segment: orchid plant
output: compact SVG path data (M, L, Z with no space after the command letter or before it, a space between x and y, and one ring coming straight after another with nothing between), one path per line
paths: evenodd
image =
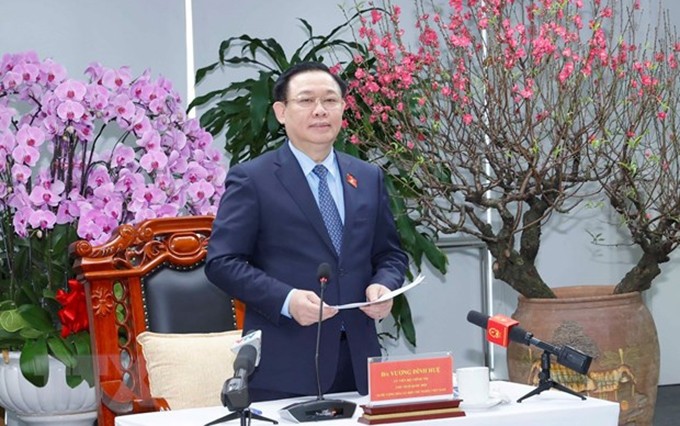
M647 244L646 257L618 292L645 289L668 254L679 243L675 198L663 196L663 183L673 182L669 192L676 193L679 185L667 160L677 152L677 137L667 114L675 112L678 50L669 31L637 41L639 1L575 0L508 1L449 0L446 4L415 0L415 27L403 25L400 6L384 0L354 28L357 41L366 45L368 54L354 56L356 68L349 88L347 126L351 141L371 153L393 172L398 170L413 195L408 204L410 216L443 234L465 233L483 241L494 258L493 274L527 297L555 297L536 266L543 226L557 213L565 213L604 190L639 244ZM654 152L660 146L664 147L660 160L643 162L642 151ZM654 170L657 180L642 184ZM661 133L665 137L661 146L653 138Z
M195 120L186 118L180 98L166 78L153 79L148 71L134 78L128 68L112 69L94 63L85 70L86 81L69 78L63 66L50 59L40 60L36 53L5 54L0 62L0 349L21 350L21 369L27 379L39 386L46 384L48 352L70 368L67 380L72 387L85 379L92 384L87 326L83 325L82 290L75 284L65 291L71 272L67 246L77 239L86 239L96 244L105 242L120 224L138 222L149 218L187 214L214 214L221 195L226 174L226 164L220 151L212 147L212 138Z

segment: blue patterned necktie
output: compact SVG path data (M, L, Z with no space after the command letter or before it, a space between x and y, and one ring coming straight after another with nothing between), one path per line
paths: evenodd
M331 195L327 181L328 169L322 165L318 165L313 168L313 173L319 177L319 185L318 189L319 207L325 224L337 254L339 255L342 241L343 225L337 207Z

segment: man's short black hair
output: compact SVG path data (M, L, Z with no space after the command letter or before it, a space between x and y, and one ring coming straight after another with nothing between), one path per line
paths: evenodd
M329 68L324 64L317 62L301 62L292 66L280 75L275 84L273 90L274 101L287 101L289 80L296 75L304 72L317 71L325 72L332 76L339 86L340 88L342 97L346 96L347 87L346 83L338 76L330 72Z

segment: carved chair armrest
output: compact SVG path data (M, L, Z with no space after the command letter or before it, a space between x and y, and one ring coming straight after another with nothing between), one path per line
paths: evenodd
M142 398L118 381L101 383L102 402L106 407L117 415L158 411L165 410L171 410L166 400L162 398Z
M164 411L171 410L167 402L164 398L152 398L148 400L137 399L133 401L133 413L151 412L160 411Z

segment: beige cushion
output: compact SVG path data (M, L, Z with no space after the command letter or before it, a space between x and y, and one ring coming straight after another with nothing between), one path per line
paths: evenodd
M142 351L146 361L149 378L151 395L156 398L164 398L172 409L179 409L210 406L221 406L220 394L225 381L233 376L233 364L235 356L230 347L241 337L241 329L227 332L199 334L172 334L143 332L138 335L137 341L142 347Z

